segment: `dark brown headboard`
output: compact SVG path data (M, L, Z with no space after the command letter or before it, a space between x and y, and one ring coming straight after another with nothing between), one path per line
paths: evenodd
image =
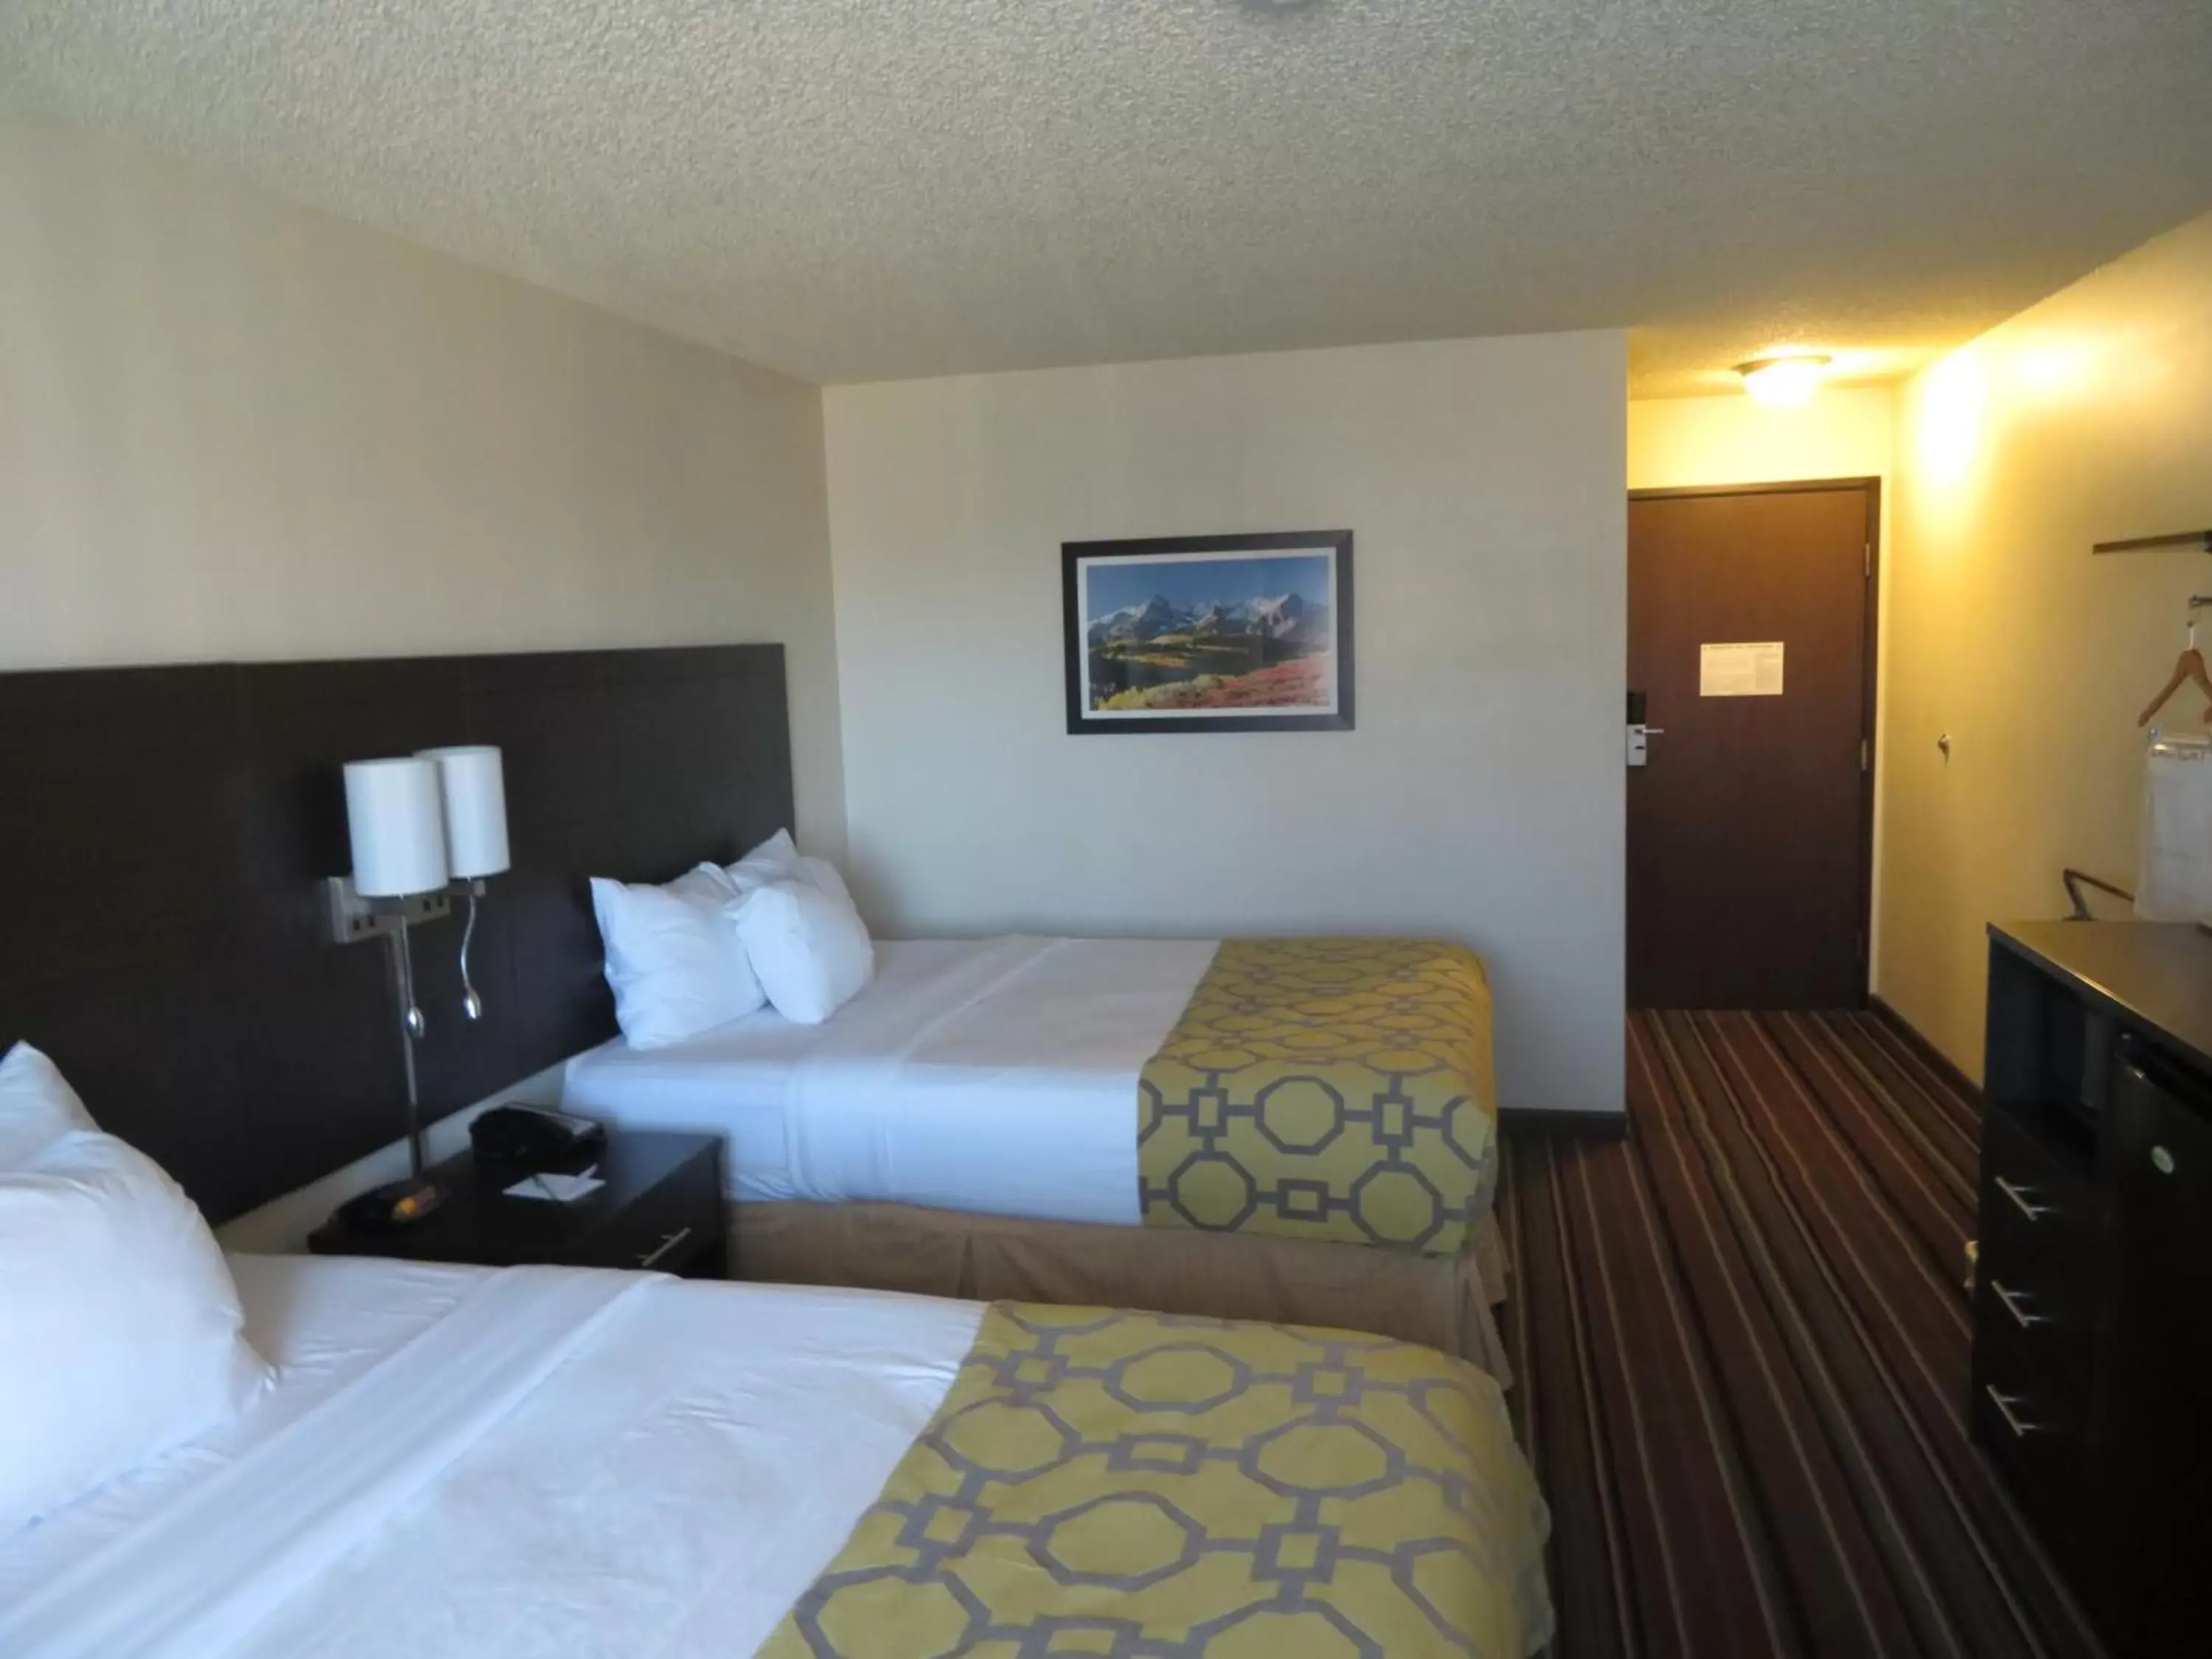
M340 763L448 743L495 743L504 750L514 869L493 880L478 931L476 979L488 1005L484 1022L468 1027L459 1014L458 916L417 930L415 953L430 1035L420 1050L425 1115L444 1115L614 1034L586 878L664 879L708 857L726 861L793 819L783 648L781 645L0 673L0 1050L21 1037L51 1053L101 1122L162 1163L218 1222L393 1140L404 1127L400 1066L381 947L328 944L319 878L348 870Z

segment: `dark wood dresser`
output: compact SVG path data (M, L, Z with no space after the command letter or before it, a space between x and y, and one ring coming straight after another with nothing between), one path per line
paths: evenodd
M2043 921L1991 927L1972 1409L1974 1430L2118 1656L2205 1651L2212 1556L2199 1514L2212 1503L2212 937L2188 925Z

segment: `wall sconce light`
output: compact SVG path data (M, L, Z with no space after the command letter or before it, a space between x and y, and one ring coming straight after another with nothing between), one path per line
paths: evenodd
M1814 354L1789 354L1758 359L1739 365L1735 371L1741 379L1746 391L1757 401L1770 407L1797 408L1808 402L1831 368L1832 361L1828 356Z
M410 1177L364 1194L346 1207L357 1218L398 1227L426 1216L442 1201L443 1193L428 1179L414 1048L428 1030L416 993L410 929L450 915L453 893L465 896L470 909L460 953L464 1015L472 1021L483 1017L483 1003L469 976L469 952L485 878L510 867L501 763L497 748L477 745L427 750L415 756L346 763L343 771L352 872L325 882L332 937L342 945L379 937L386 942L399 1025L406 1097Z
M464 1016L471 1022L482 1019L483 1005L470 978L469 957L485 878L510 868L501 752L490 745L460 745L422 750L416 757L435 763L440 777L447 868L453 885L466 895L468 910L459 956Z

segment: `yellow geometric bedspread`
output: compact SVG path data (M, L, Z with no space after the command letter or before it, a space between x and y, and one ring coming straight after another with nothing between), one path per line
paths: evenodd
M1142 1070L1139 1088L1140 1202L1146 1224L1249 1231L1457 1255L1493 1198L1498 1157L1490 994L1480 959L1458 945L1399 938L1225 940L1169 1039Z
M1553 1621L1540 1561L1549 1518L1517 1448L1496 1383L1463 1363L1416 1346L1353 1334L1100 1310L995 1304L947 1397L837 1556L759 1652L767 1659L904 1659L952 1653L991 1659L1096 1655L1140 1659L1318 1659L1340 1655L1523 1659L1549 1639Z

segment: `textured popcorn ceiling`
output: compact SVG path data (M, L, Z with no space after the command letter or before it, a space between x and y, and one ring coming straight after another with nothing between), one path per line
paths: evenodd
M2212 203L2212 0L0 0L0 99L143 137L209 167L815 380L837 381L1420 337L1631 325L1638 392L1692 392L1738 359L1785 343L1852 350L1846 368L1877 374L1905 368Z

